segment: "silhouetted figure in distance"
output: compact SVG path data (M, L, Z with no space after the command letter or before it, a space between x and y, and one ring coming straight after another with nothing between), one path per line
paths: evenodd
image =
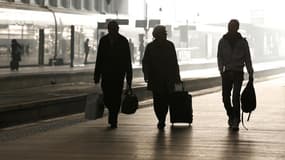
M142 64L142 60L144 55L145 50L144 41L143 35L139 35L139 53L140 51L139 58L139 63Z
M135 56L134 53L135 55L134 48L134 42L133 44L131 37L129 40L129 45L131 56L132 63L135 63Z
M174 90L175 83L179 83L181 82L176 52L174 44L171 41L167 40L167 34L165 26L159 25L154 28L153 33L154 40L147 45L145 51L144 56L142 61L142 65L144 76L145 82L147 82L147 88L152 91L153 95L153 99L154 111L158 120L157 128L162 129L165 127L165 122L166 116L168 112L170 95Z
M104 97L104 105L108 108L109 112L108 122L111 128L117 128L118 115L120 110L121 101L121 97L123 89L124 79L126 78L128 88L131 88L132 80L132 68L130 52L128 40L123 36L119 32L119 27L117 21L111 21L108 25L108 34L102 37L100 40L98 48L96 64L95 66L94 79L95 84L99 83L101 78L101 84Z
M89 39L87 38L84 43L84 49L85 55L84 64L87 64L87 61L90 48L89 45Z
M239 27L239 21L233 18L228 24L228 32L223 36L219 42L218 47L218 51L217 56L218 66L222 79L222 94L224 106L228 117L228 124L231 129L235 131L239 130L240 116L240 93L244 76L243 68L246 66L250 81L253 81L253 75L254 71L253 70L249 47L246 39L242 37L238 31ZM231 98L231 93L232 95L232 101Z
M11 57L12 59L10 63L10 67L11 71L15 70L18 71L19 67L19 62L21 61L22 47L17 41L16 39L12 39L11 44Z

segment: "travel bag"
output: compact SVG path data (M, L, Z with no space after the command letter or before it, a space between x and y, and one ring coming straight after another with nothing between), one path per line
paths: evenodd
M173 125L175 123L189 123L189 125L192 123L193 119L192 99L192 96L186 91L185 90L183 84L182 85L182 89L174 92L171 94L170 103L170 121L172 124Z
M104 111L104 105L103 98L103 94L99 93L92 93L88 95L86 99L85 112L85 118L89 120L95 120L95 119L103 117Z
M138 108L138 100L137 96L133 93L132 89L128 89L125 94L125 98L124 96L122 104L121 112L125 114L134 114Z

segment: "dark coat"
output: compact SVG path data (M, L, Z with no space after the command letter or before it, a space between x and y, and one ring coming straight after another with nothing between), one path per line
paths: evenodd
M246 66L248 73L252 76L254 71L252 66L251 55L250 57L250 52L247 40L240 35L239 33L231 34L227 33L219 42L218 47L218 52L217 57L219 70L221 74L226 71L238 71L243 72L244 65Z
M19 43L15 41L16 42L12 42L11 46L12 50L12 56L11 54L12 58L12 61L18 61L16 62L21 61L22 48L20 44Z
M84 43L84 48L85 54L88 54L89 52L89 48L90 50L89 45L89 41L86 40Z
M167 40L159 41L160 40L155 40L153 41L147 45L144 55L143 60L143 71L145 80L148 84L148 89L157 92L166 92L171 93L174 89L174 85L175 83L180 81L179 67L178 64L176 52L175 48L173 43Z
M102 78L101 84L104 96L104 101L105 105L110 106L116 106L120 105L121 101L121 96L124 82L124 78L126 77L128 85L131 86L132 78L132 68L130 52L128 40L123 36L119 34L113 42L113 45L111 45L110 34L108 34L101 38L99 44L95 69L94 74L94 80L97 84Z

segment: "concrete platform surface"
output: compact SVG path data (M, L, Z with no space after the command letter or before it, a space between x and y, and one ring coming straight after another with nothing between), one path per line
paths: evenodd
M257 97L257 109L253 113L250 122L245 123L249 130L246 130L241 127L239 132L233 132L228 129L226 116L223 107L221 93L220 91L214 93L193 97L194 121L192 126L184 125L177 125L172 128L169 122L164 131L159 131L156 127L156 120L151 106L146 108L140 109L133 115L126 115L120 114L119 121L119 126L116 130L107 128L107 118L105 117L92 121L83 122L70 126L44 132L14 140L1 142L0 149L0 154L1 160L98 160L185 160L245 160L285 160L285 154L285 74L275 79L268 81L255 84ZM1 133L8 130L0 130Z

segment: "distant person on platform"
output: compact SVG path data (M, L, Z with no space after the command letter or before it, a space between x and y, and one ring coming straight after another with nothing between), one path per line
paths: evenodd
M124 79L126 78L128 88L131 88L132 82L132 66L129 45L128 40L123 36L119 32L119 27L117 21L111 21L108 25L108 34L104 36L100 39L97 58L95 68L94 76L94 80L95 84L99 83L101 78L101 84L104 96L104 105L108 108L109 112L108 122L111 128L117 128L118 115L120 110L122 91L123 91Z
M17 41L16 39L12 39L11 44L11 57L12 59L10 63L10 67L11 71L15 71L14 70L18 71L19 69L19 62L21 61L22 47Z
M134 64L135 62L135 57L134 53L135 55L134 48L134 44L131 38L129 40L129 46L131 55L131 59Z
M89 45L89 39L87 38L84 43L84 49L85 55L84 64L87 64L87 61L90 48Z
M144 44L144 40L142 38L139 43L140 43L139 46L140 58L140 62L139 60L140 64L142 64L142 62L144 54L145 48Z
M179 83L181 82L179 69L175 47L173 43L167 39L167 34L165 26L160 25L155 27L152 34L155 39L147 45L145 51L144 56L142 62L142 67L144 75L144 79L147 84L147 88L152 91L153 95L153 99L154 111L158 120L157 125L158 129L164 129L165 125L166 116L168 112L170 95L174 90L175 83Z
M239 130L240 116L240 93L244 77L243 67L246 66L250 81L253 81L253 75L254 71L253 70L250 52L248 43L246 39L242 37L238 31L239 27L239 21L233 18L228 24L228 32L223 36L219 42L218 47L218 51L217 56L218 66L222 80L222 94L224 106L228 117L228 124L231 129L235 131ZM231 98L231 93L232 95L232 101Z

